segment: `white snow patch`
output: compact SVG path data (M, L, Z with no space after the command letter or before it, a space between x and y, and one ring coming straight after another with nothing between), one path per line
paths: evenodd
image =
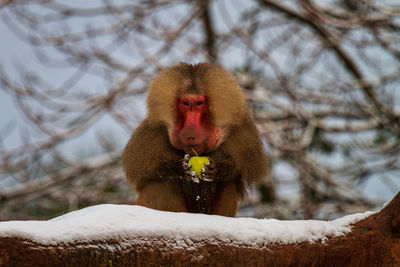
M140 237L150 238L159 237L173 240L182 246L186 247L191 245L193 240L216 239L228 242L239 242L246 245L259 245L271 243L277 243L314 242L318 240L324 241L328 236L338 236L343 235L351 231L351 224L372 214L372 212L355 214L331 221L303 220L283 221L272 219L234 218L212 215L168 212L159 211L139 206L103 204L72 212L48 221L16 221L0 222L0 237L13 236L30 239L45 244L56 244L60 242L103 240L111 238L122 240L132 239Z

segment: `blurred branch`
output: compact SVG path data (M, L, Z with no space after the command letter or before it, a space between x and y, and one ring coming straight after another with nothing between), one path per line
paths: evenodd
M321 40L323 43L327 43L328 47L332 49L341 60L348 71L350 73L359 81L363 81L364 77L356 64L351 57L345 50L341 48L339 41L339 37L336 36L325 27L322 24L315 15L308 0L302 2L304 9L308 13L303 15L292 10L274 1L266 0L260 0L259 2L265 6L272 8L284 13L286 15L291 18L306 24L321 36ZM368 100L372 103L376 110L375 115L380 116L387 116L396 118L379 100L373 88L367 84L360 84L361 88Z
M217 49L215 42L215 31L213 28L213 23L211 19L210 8L210 0L205 0L207 1L199 1L199 4L201 8L202 12L201 17L202 17L205 39L205 46L208 56L208 61L215 63L217 59L218 54Z
M12 189L12 188L0 193L0 205L17 205L22 203L31 201L50 193L55 186L60 186L60 184L65 184L69 183L77 177L86 175L91 173L95 170L97 172L106 169L114 168L119 162L119 154L117 155L102 156L97 158L92 158L76 166L75 164L42 178L27 182L20 188Z

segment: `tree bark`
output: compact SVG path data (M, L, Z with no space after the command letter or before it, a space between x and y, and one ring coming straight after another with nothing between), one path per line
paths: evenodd
M180 238L172 239L151 237L144 234L136 238L122 237L117 240L111 239L101 239L88 242L79 241L43 243L15 236L0 237L0 266L124 266L268 266L400 266L400 193L398 193L391 202L380 211L369 216L355 223L349 233L341 236L329 237L325 240L312 243L308 242L301 242L289 244L266 243L253 246L246 245L239 242L230 242L216 238L193 241Z

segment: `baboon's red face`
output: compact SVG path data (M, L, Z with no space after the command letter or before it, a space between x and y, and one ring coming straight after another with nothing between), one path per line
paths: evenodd
M194 155L193 149L199 154L206 153L215 149L218 145L221 133L221 130L213 124L208 105L208 100L206 96L190 95L183 95L177 99L177 114L175 126L172 135L172 143L176 148L184 150L188 154Z

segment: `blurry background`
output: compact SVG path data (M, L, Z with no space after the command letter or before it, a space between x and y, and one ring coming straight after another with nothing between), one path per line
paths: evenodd
M133 187L125 182L118 158L131 133L146 113L144 99L148 83L161 68L182 61L193 63L204 61L220 64L234 74L245 92L273 164L271 173L243 205L239 215L284 219L331 219L346 214L377 208L396 194L400 187L400 7L395 1L343 0L322 1L232 0L181 1L155 0L140 1L94 0L90 1L22 0L1 0L0 8L0 220L23 219L47 219L78 208L101 203L133 204L136 198Z

